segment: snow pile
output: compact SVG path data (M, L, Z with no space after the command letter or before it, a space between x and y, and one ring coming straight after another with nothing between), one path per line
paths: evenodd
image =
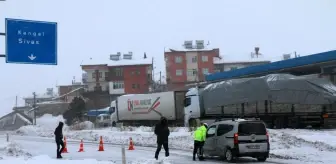
M161 160L156 161L158 160L152 159L140 159L133 161L127 162L130 164L158 164L156 163L165 164L172 164L172 161L171 161L166 158L165 158Z
M310 132L306 130L291 130L287 129L285 130L269 130L270 133L271 157L285 159L292 159L299 160L304 162L323 163L336 163L336 159L332 156L336 151L336 147L333 145L319 141L317 141L312 137L305 136L307 139L300 138L303 136L300 136L301 132L313 133L313 131ZM330 135L325 135L328 139L332 139L330 140L335 142L336 136L335 134L332 138ZM319 135L320 140L325 140L323 135Z
M133 141L135 146L156 147L156 135L152 132L143 132L139 129L132 131L120 131L120 129L111 129L114 131L98 130L90 130L74 131L70 131L65 133L68 139L81 140L81 139L89 141L99 141L100 136L102 136L105 143L109 143L121 145L122 144L129 144L129 138L131 137ZM169 139L169 144L171 148L188 150L192 149L193 145L193 140L191 132L171 132Z
M20 158L11 158L0 160L0 164L6 164L10 163L21 164L37 164L41 163L46 164L44 163L53 164L69 164L78 163L76 162L83 164L115 164L115 162L111 161L97 161L96 159L92 159L74 160L70 160L64 159L60 160L51 158L49 156L43 155L41 156L37 156L27 160Z
M94 124L92 122L88 121L83 121L85 122L81 122L71 126L70 129L71 130L90 130L94 129Z
M55 135L53 134L55 129L58 125L60 121L65 122L65 121L62 115L55 117L50 114L46 114L36 120L37 124L36 126L34 125L30 125L21 127L17 130L14 132L19 135L33 136L48 137L52 137ZM63 130L65 131L69 131L69 127L66 125L65 124Z
M63 122L65 122L65 120L62 115L56 116L57 117L50 115L52 114L46 114L41 117L37 118L37 122L36 120L37 125L43 126L45 129L49 129L54 130L57 126L61 120L62 123Z
M0 154L2 157L0 158L4 158L9 156L12 157L31 157L32 155L26 151L22 149L22 147L16 143L14 142L5 142L0 145Z

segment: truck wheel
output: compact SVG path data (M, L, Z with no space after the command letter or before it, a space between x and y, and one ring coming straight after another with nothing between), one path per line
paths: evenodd
M256 159L260 162L265 162L267 158L268 157L259 157Z
M197 121L194 119L190 119L189 122L189 127L197 127L196 124L197 126Z
M116 127L116 122L113 122L112 125L112 127Z

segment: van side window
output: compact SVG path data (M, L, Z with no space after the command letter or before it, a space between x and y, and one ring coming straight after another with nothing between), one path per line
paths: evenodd
M233 127L233 125L220 124L219 126L218 124L217 132L217 136L220 136L229 132L232 131Z
M216 125L214 125L208 128L206 137L209 138L207 137L211 137L215 136L216 130Z
M190 105L191 103L191 98L190 97L186 97L184 100L184 107L186 107Z

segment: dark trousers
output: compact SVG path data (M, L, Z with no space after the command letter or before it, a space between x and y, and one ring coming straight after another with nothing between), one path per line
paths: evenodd
M159 143L161 142L157 143L157 149L155 153L155 158L157 159L161 150L162 147L162 145L165 151L165 156L168 157L169 155L169 153L168 142Z
M57 157L61 157L61 154L64 148L64 143L61 139L60 141L56 141L57 149Z
M199 150L199 153L200 157L199 158L203 156L203 150L204 142L198 141L194 141L193 157L194 159L198 150Z

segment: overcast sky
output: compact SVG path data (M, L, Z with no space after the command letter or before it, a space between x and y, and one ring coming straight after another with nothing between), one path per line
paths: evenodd
M19 96L19 106L22 101L22 97L30 96L35 91L42 94L49 87L64 84L70 84L74 75L79 82L82 72L80 66L82 61L91 57L103 59L108 59L110 53L133 51L134 57L141 57L145 51L147 56L155 58L156 73L164 70L164 62L163 55L164 47L174 48L182 46L184 40L201 40L210 41L211 47L220 48L221 55L246 60L255 46L259 46L265 58L272 59L278 58L284 53L291 53L295 51L302 55L307 55L323 51L334 50L336 46L336 24L335 20L336 12L336 0L280 0L276 1L264 0L234 0L230 1L222 0L126 0L119 1L109 0L97 0L93 1L79 0L8 0L0 3L0 31L5 32L5 18L12 18L47 21L53 21L58 23L58 66L50 66L6 64L4 58L0 59L1 80L0 85L0 116L10 112L15 103L15 96ZM0 55L5 52L5 38L0 35Z

